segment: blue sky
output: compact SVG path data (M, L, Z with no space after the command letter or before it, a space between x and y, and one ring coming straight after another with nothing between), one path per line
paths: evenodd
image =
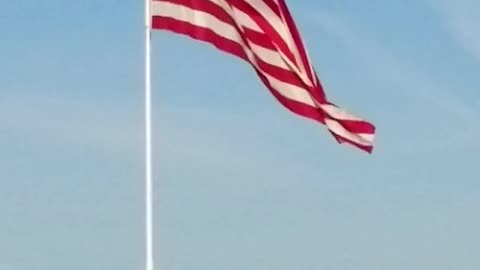
M222 269L434 270L467 270L480 268L478 253L480 189L478 168L480 99L477 87L477 72L480 67L479 2L471 0L339 1L289 1L330 100L376 123L378 130L377 148L372 156L334 142L323 126L294 116L281 107L261 84L248 65L200 43L167 33L155 32L153 49L155 149L155 239L158 270ZM143 1L48 1L7 1L0 12L0 165L0 270L110 269L125 270L143 269Z

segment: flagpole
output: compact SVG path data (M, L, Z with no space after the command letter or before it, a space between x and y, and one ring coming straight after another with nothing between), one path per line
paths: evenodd
M145 221L146 229L145 233L146 255L146 270L153 270L154 263L153 260L153 207L152 174L152 123L151 78L151 11L150 0L145 0L145 211L146 217Z

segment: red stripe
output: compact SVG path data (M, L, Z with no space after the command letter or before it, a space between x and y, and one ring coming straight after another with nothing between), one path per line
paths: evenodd
M232 6L234 6L238 9L242 11L246 14L250 15L251 19L255 21L265 34L292 63L297 63L294 56L285 42L268 20L262 16L259 12L248 3L243 0L237 0L232 2Z
M169 30L176 33L187 35L195 39L210 43L221 50L229 53L248 61L246 56L243 50L239 44L233 41L226 39L209 29L201 27L167 17L154 16L152 22L152 27L155 29ZM320 122L324 124L324 113L319 109L302 103L287 99L281 95L271 86L269 82L259 69L255 71L276 98L293 111ZM258 64L261 70L280 80L293 85L296 85L295 78L298 82L298 77L293 76L291 72L277 67L264 62L261 59L257 58Z
M165 2L183 6L187 7L191 9L207 13L212 15L221 21L231 25L235 25L234 21L230 14L224 9L220 6L210 1L205 0L201 1L195 0L152 0L155 2Z
M376 133L375 132L375 127L371 124L365 121L361 121L343 120L336 120L339 121L344 128L349 131L353 133L372 134Z
M336 119L336 120L340 122L344 128L353 133L372 134L374 134L376 129L375 126L370 123L363 120L344 120ZM339 107L330 102L324 103L327 104L334 106L338 108ZM332 119L335 119L335 118L332 117Z
M273 43L277 45L282 52L294 63L297 63L293 54L290 49L280 35L270 23L267 19L263 17L260 13L249 4L243 0L239 0L232 3L233 6L247 14L250 14L252 19L254 20L265 33L265 34ZM309 87L302 82L302 87L311 93L315 99L322 103L326 103L326 98L322 88L319 84L313 88ZM306 65L305 68L310 70L310 65ZM299 49L300 53L303 50ZM305 52L303 51L303 52L305 56ZM293 75L295 73L292 71ZM302 81L299 79L300 83ZM311 80L312 82L315 80Z
M284 19L290 31L301 57L304 66L307 70L308 76L312 82L314 81L313 74L311 74L310 70L311 64L309 63L307 55L304 44L303 44L301 36L296 25L286 4L284 0L278 0L279 6L280 9Z
M277 50L273 43L272 43L271 39L269 39L267 35L263 33L262 33L248 28L244 28L242 29L246 38L254 43L259 46L267 49L275 51Z
M158 16L153 16L152 21L152 28L155 29L169 30L173 32L190 36L192 38L202 41L210 43L219 49L223 51L244 59L248 61L244 51L242 47L238 43L220 36L210 29L197 26L193 25L189 23L177 20L170 18Z
M158 16L152 16L152 28L157 29L162 29L189 36L195 39L210 43L217 48L223 51L249 61L245 51L241 45L242 41L248 49L250 42L273 51L281 50L295 64L293 54L279 34L265 18L249 4L242 0L237 0L232 3L226 0L228 4L233 5L247 14L256 22L265 33L261 33L250 29L240 29L228 12L221 7L209 1L191 0L153 0L186 6L192 9L205 12L234 27L239 35L240 41L234 41L224 38L208 28L166 17ZM280 94L270 83L266 78L267 74L285 83L306 89L320 104L329 104L326 100L322 87L319 82L315 88L308 88L294 71L281 68L265 62L254 54L254 60L257 66L251 63L262 81L275 98L285 107L292 112L299 115L325 124L325 119L329 118L343 126L348 132L355 133L375 134L375 127L366 121L342 120L335 120L319 107L315 107L292 100ZM280 0L280 8L294 39L300 53L306 69L311 69L298 32L284 2ZM332 133L339 143L348 143L368 152L372 152L373 146L364 146ZM277 5L271 0L263 0L273 11L277 12L272 5ZM309 76L317 76L314 74L309 72Z
M155 29L169 30L176 33L187 35L195 39L210 43L219 49L239 57L245 60L251 64L248 60L243 49L238 43L220 36L210 29L197 26L186 22L182 22L171 18L162 17L158 16L154 16L152 22L152 27ZM293 72L265 62L257 56L254 55L258 68L262 71L283 82L302 88L305 86L302 83Z
M248 61L246 56L238 43L232 41L224 38L218 35L209 29L196 26L189 23L179 21L169 18L154 16L152 25L154 29L169 30L178 33L187 35L195 39L210 43L221 50L229 53ZM261 78L263 82L277 99L285 106L293 112L295 112L304 116L318 121L324 124L325 113L320 109L298 102L286 98L279 94L278 91L273 88L262 72L263 71L284 82L294 85L298 85L298 78L292 75L291 72L284 70L264 62L257 58L258 64L261 70L256 70L257 73Z
M369 153L372 153L373 149L373 145L367 145L369 146L359 144L343 137L341 137L337 135L332 132L330 132L340 144L342 144L346 143L354 146L360 149Z
M317 74L315 70L312 71L314 72L313 76L315 76L317 82L316 87L317 88L315 92L317 96L318 95L322 98L319 100L324 100L326 104L326 95L322 84L321 83L320 79L319 79Z
M244 52L239 44L230 40L226 39L212 31L206 28L203 28L196 25L178 21L174 19L157 16L153 16L152 28L157 29L167 29L179 33L184 34L196 39L211 43L216 47L224 51L231 53L232 46L235 53L232 54L239 56L241 50L243 55L241 58L247 60ZM265 62L256 55L254 55L256 63L261 70L278 79L286 83L294 85L303 89L304 85L293 72ZM219 7L216 5L212 5L210 1L204 1L198 2L190 0L163 0L161 1L177 4L192 4L191 8L197 10L206 12L210 8ZM256 44L266 44L269 40L267 36L256 31L248 30L243 37ZM229 13L216 11L211 15L218 16L222 16L222 21L235 27L236 27L231 17L227 18L228 14ZM244 45L248 47L248 43ZM270 42L271 47L273 47Z
M257 74L260 78L264 84L274 97L284 106L292 112L299 115L319 122L325 125L325 118L327 117L323 110L318 108L307 105L307 104L292 100L287 98L282 95L272 86L268 80L264 75L257 71Z
M281 13L280 8L278 4L271 0L263 0L266 5L279 17L281 17Z
M232 43L232 42L216 34L212 33L204 34L208 29L199 27L191 24L184 25L168 26L158 22L152 22L152 28L157 29L163 25L164 29L170 28L173 32L178 32L203 41L211 43L218 48L223 48L222 50L226 50L223 43ZM210 14L214 16L225 23L234 27L241 33L231 16L221 7L210 1L186 0L155 0L153 1L164 2L185 6L192 9ZM306 87L294 72L267 63L263 61L255 55L255 59L258 65L262 70L284 82L302 88ZM243 38L267 49L276 50L270 39L266 34L246 28L244 28L245 34L244 32ZM170 19L168 24L172 24L172 22L176 20ZM153 16L154 20L160 16ZM245 40L245 45L248 46L248 44ZM200 29L193 29L198 27Z
M325 118L329 117L321 110L321 109L309 106L303 103L288 99L280 94L271 86L266 78L262 74L258 73L258 75L261 79L267 88L278 101L286 108L293 113L309 119L317 121L322 124L325 124ZM369 153L373 152L373 146L367 146L360 144L354 142L348 139L338 135L332 132L330 132L338 142L342 144L345 143L350 144L360 149Z
M204 12L212 15L221 21L234 27L240 32L245 32L246 37L257 45L272 50L276 50L276 48L273 44L270 38L264 33L256 31L252 29L247 28L243 28L240 30L237 24L230 14L224 9L220 6L210 1L186 0L152 0L158 2L165 2L179 5L187 7L193 10Z
M258 68L263 71L274 77L280 81L303 89L304 87L303 82L301 82L297 76L292 72L290 70L286 70L271 64L265 62L256 56L255 57Z

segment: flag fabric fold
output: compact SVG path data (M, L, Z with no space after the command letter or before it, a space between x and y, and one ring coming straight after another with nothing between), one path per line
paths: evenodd
M374 144L375 127L370 123L349 113L330 102L327 98L323 88L313 67L298 30L284 0L151 0L152 29L165 30L188 36L194 39L206 42L211 44L220 50L243 59L252 65L257 74L271 94L287 109L296 114L319 122L325 125L339 143L348 143L371 154Z

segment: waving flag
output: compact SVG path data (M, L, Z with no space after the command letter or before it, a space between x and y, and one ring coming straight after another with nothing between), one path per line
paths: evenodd
M167 30L189 36L195 39L210 43L220 50L244 59L252 65L259 77L277 100L284 106L295 114L315 120L325 125L339 143L348 143L368 152L372 152L375 128L372 124L341 109L329 101L311 63L296 26L284 0L152 0L150 8L152 17L151 25L153 29Z

